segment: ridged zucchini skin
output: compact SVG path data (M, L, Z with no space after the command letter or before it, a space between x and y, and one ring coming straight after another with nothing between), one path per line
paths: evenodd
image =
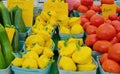
M4 27L0 24L0 41L1 47L3 51L3 54L6 62L6 66L9 66L10 65L12 60L14 59L14 55L12 54L13 50L8 37Z
M15 25L15 20L14 22L15 18L15 14L18 8L18 6L16 6L12 8L9 10L9 13L12 26L13 25Z
M11 23L11 22L9 13L7 9L3 3L4 2L0 2L0 12L2 15L2 19L4 27L12 24Z
M22 9L18 8L16 11L15 16L15 21L14 19L15 23L15 26L17 29L19 33L25 33L26 32L26 28L22 17Z
M1 45L0 46L0 69L5 69L6 67L6 63L2 52Z
M14 36L12 43L13 50L14 52L18 52L20 49L20 44L19 33L16 28Z

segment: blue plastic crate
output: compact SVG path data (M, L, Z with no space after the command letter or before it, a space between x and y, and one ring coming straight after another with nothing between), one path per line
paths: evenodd
M49 74L50 68L51 68L51 64L50 64L44 69L24 69L19 67L13 66L11 66L12 70L14 73L15 74Z

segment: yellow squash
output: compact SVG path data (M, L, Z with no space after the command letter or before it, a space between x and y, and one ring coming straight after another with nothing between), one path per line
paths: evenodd
M11 44L14 36L15 30L15 28L11 27L5 27L5 29L7 33L8 37L10 41Z

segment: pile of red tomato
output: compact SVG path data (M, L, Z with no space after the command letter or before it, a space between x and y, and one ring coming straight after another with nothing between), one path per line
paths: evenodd
M81 24L88 35L86 38L85 43L86 45L90 47L95 51L100 52L98 53L103 53L100 58L100 63L102 67L105 70L103 71L109 72L120 73L120 17L116 14L112 14L107 17L109 18L104 18L102 15L97 13L97 12L101 12L101 6L102 4L113 4L115 3L114 0L101 0L101 5L95 5L94 3L93 5L93 0L81 0L80 3L76 3L74 6L74 10L75 9L82 13L86 13L84 15L80 16L81 20ZM120 12L120 7L118 6L117 5L117 10L115 11Z

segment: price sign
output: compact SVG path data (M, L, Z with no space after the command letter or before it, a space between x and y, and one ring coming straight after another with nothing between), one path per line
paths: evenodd
M17 5L21 8L23 12L23 16L22 16L26 26L32 26L33 18L33 12L34 4L34 0L7 0L8 1L7 4L8 11L9 10L13 7Z
M68 16L68 4L67 3L57 2L48 2L50 1L44 3L44 11L46 12L51 11L55 11L56 12L58 17L61 16L66 16L64 15Z
M111 14L116 14L116 5L114 4L109 5L111 4L103 4L102 7L102 16L106 18Z

